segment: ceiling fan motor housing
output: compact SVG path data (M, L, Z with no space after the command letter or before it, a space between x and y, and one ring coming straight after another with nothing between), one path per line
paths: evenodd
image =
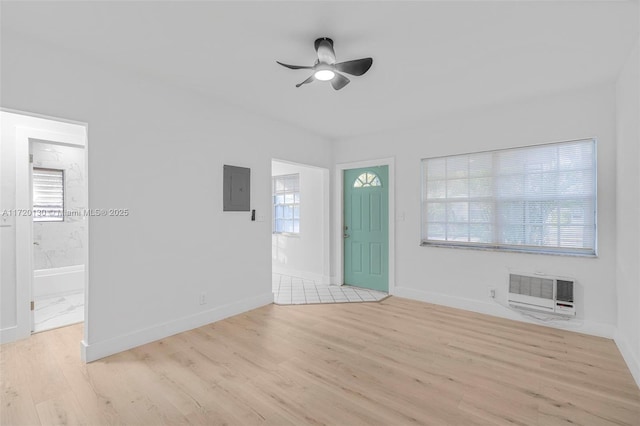
M320 63L333 64L335 63L335 53L333 47L333 40L329 38L323 37L316 40L314 44L317 52L318 59Z

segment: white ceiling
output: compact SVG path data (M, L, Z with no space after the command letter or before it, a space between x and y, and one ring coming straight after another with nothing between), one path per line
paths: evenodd
M414 124L427 116L585 86L615 79L638 35L637 2L482 2L181 2L30 2L2 3L2 33L21 34L51 43L186 87L204 92L227 103L336 139ZM311 66L315 58L313 42L319 35L333 37L338 61L372 56L375 62L367 75L351 78L351 84L337 93L326 83L315 83L296 89L295 84L307 78L310 71L284 69L274 61Z

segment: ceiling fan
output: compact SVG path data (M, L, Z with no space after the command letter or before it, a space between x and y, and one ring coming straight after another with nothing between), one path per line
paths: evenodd
M332 86L335 90L339 90L346 86L350 81L348 78L340 73L341 72L356 76L360 76L366 73L373 63L372 57L336 63L335 54L333 47L333 40L326 37L316 39L314 43L318 58L315 62L313 66L305 66L291 65L276 61L278 64L291 69L310 69L314 71L312 75L304 81L295 86L299 87L317 80L322 81L330 81Z

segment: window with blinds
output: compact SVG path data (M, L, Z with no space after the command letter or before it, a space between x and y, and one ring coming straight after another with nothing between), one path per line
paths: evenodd
M422 160L422 245L436 245L470 247L549 253L589 255L596 255L596 144L593 139L426 159Z
M32 214L34 222L53 222L64 221L64 171L56 169L33 168L33 210Z
M273 176L273 206L274 210L273 217L273 233L282 233L299 234L300 230L300 191L299 174L290 174L290 175Z

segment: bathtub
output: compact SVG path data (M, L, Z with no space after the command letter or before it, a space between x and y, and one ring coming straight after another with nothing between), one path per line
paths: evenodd
M34 270L33 289L33 298L39 298L57 294L65 294L84 291L85 271L84 265L69 266L56 268Z

